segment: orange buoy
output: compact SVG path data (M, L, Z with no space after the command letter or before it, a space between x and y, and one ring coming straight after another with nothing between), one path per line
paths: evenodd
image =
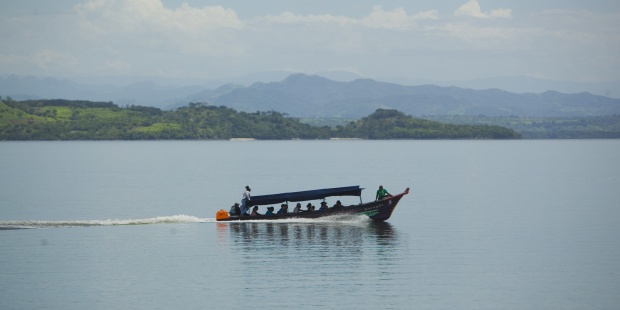
M216 214L216 220L220 220L229 218L229 215L227 211L220 209Z

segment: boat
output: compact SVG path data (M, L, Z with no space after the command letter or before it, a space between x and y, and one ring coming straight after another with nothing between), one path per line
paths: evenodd
M356 196L360 197L360 204L349 205L336 208L331 207L326 210L304 211L297 213L289 213L278 215L267 215L247 216L230 215L228 211L222 210L217 211L216 216L216 221L244 221L267 220L295 219L299 218L304 219L311 219L334 216L355 215L365 215L374 221L382 222L389 219L393 211L402 197L409 193L409 188L406 188L402 193L385 197L381 200L363 203L361 199L361 193L363 189L358 186L348 186L346 187L330 188L257 196L253 196L249 202L249 206L261 206L279 204L286 204L300 202L305 202L315 200L324 200L328 197L347 196Z

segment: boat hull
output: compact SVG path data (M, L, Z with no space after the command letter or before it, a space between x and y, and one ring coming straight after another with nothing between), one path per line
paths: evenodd
M357 215L365 215L374 221L382 222L389 219L401 198L409 193L409 187L403 193L380 200L362 204L342 207L338 209L329 208L328 210L296 213L290 213L282 215L270 215L248 216L232 216L225 218L217 219L217 221L245 221L268 220L296 219L301 218L313 219L317 218L334 216Z

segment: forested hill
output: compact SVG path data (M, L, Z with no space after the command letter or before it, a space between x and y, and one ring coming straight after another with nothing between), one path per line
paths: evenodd
M449 125L433 121L417 119L395 110L378 110L367 117L336 128L312 126L274 111L249 113L237 111L223 106L219 107L193 103L173 111L165 111L151 107L133 106L122 108L110 102L100 102L57 100L14 101L10 99L0 100L0 140L137 140L160 139L222 139L243 138L266 139L319 139L342 138L383 139L512 139L521 137L512 130L497 126L475 125Z

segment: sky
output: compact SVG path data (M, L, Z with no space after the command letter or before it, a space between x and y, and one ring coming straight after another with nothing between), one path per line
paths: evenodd
M397 0L387 1L351 0L341 1L319 0L308 1L278 0L245 1L179 0L0 0L0 73L46 77L101 76L148 76L178 78L218 79L269 71L290 71L311 74L328 71L343 70L370 78L399 78L447 81L519 76L553 80L597 83L620 80L620 1L532 0Z

